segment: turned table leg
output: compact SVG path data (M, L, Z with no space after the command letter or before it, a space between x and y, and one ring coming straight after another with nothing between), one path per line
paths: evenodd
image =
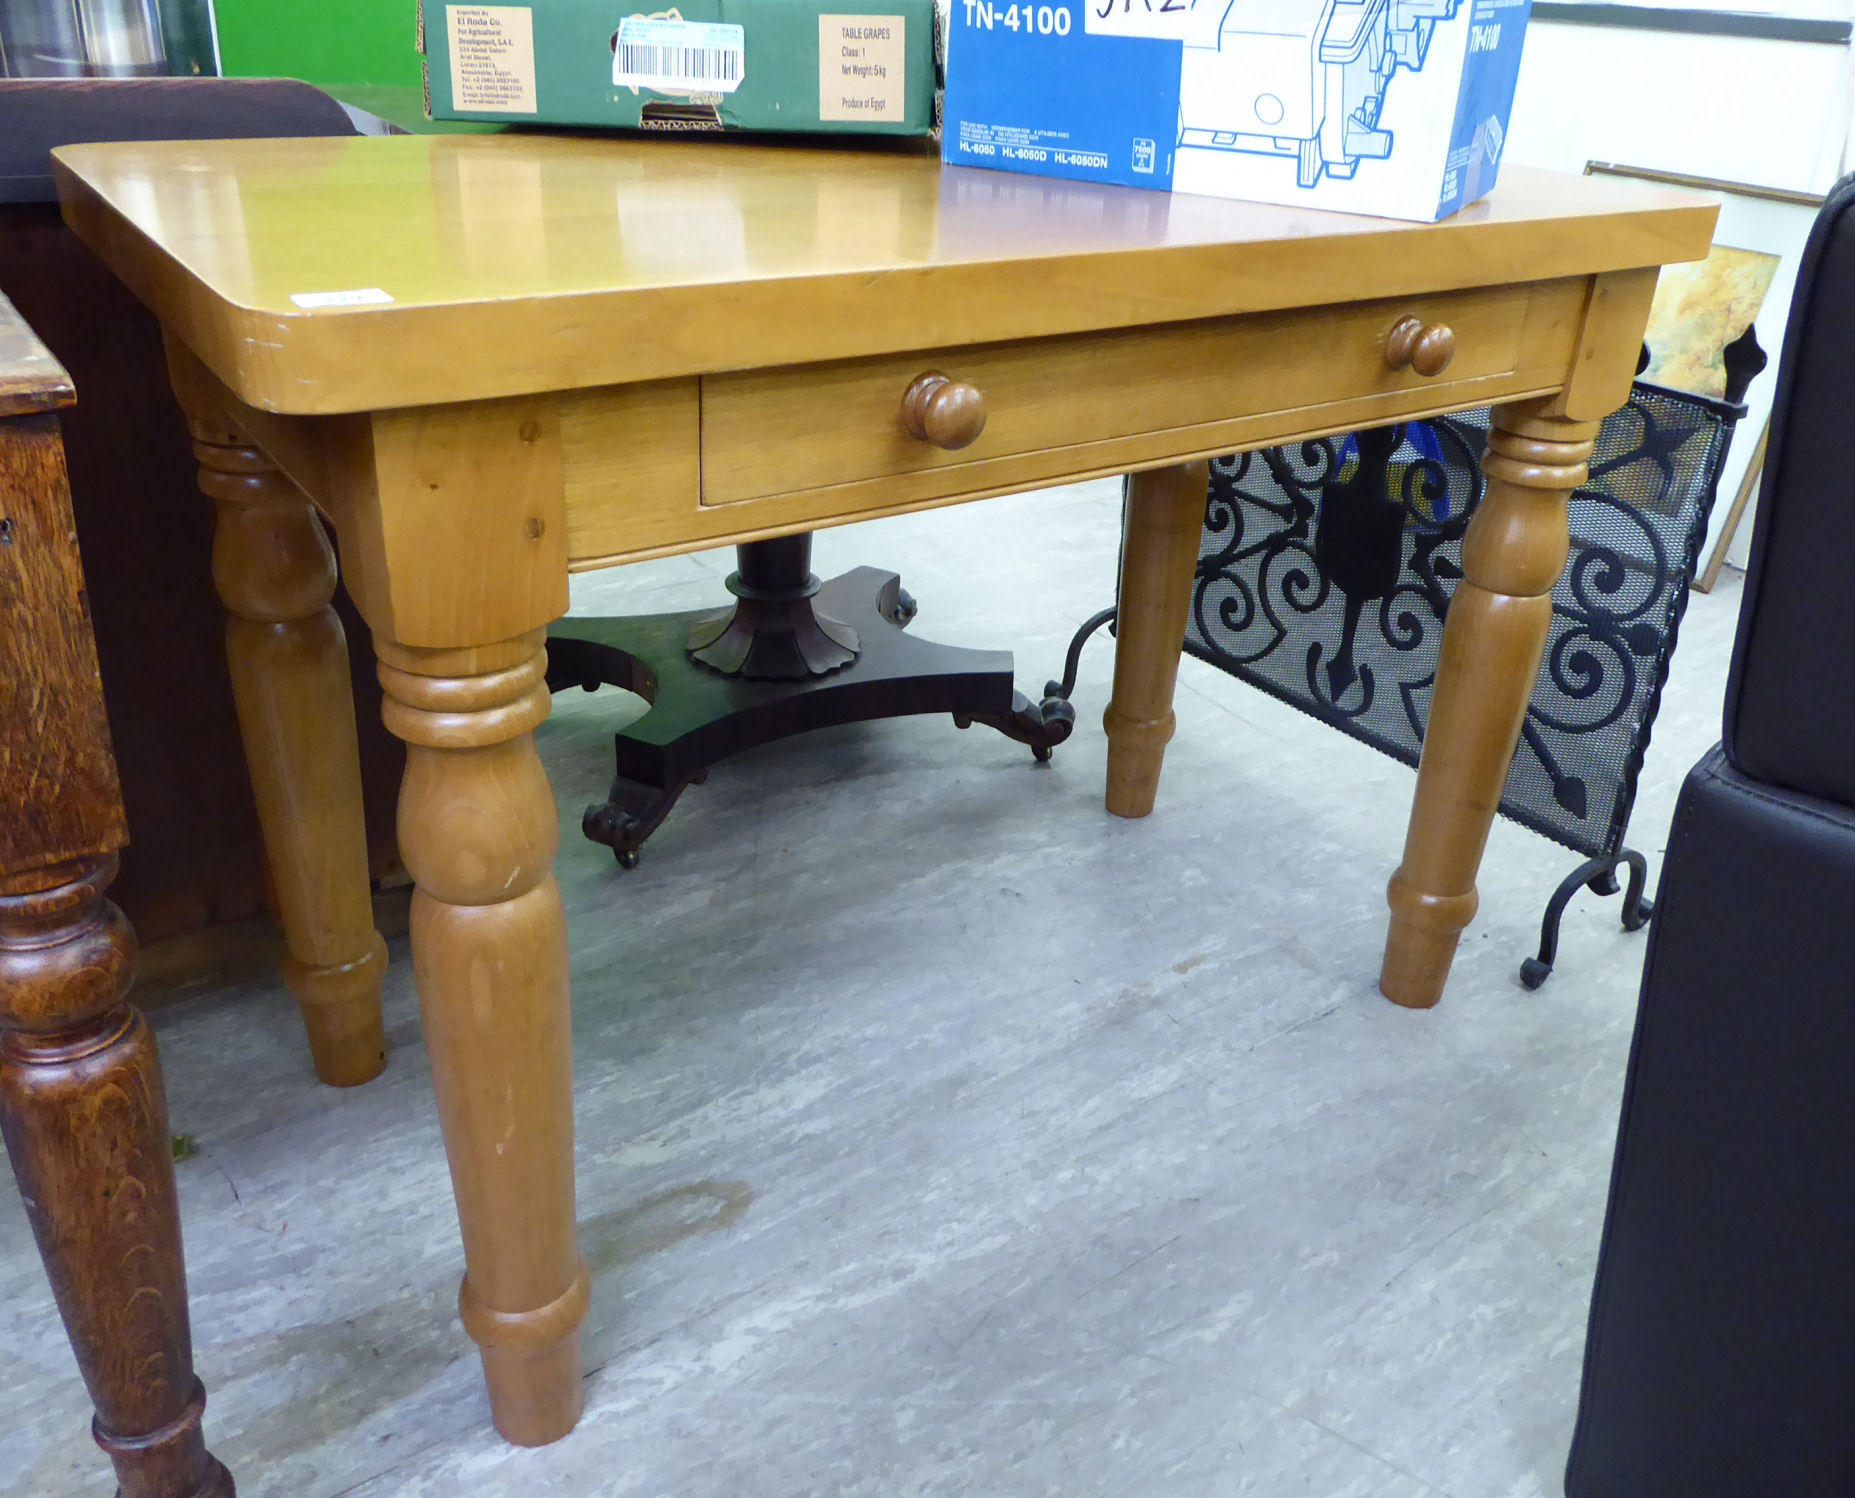
M165 1103L152 1035L141 1015L127 1003L135 941L126 919L103 895L117 867L111 856L71 870L71 881L35 891L0 881L0 1124L27 1212L96 1414L94 1437L115 1464L122 1498L231 1498L234 1483L205 1447L202 1426L205 1393L193 1370L181 1240Z
M241 733L287 941L286 977L301 1006L316 1075L331 1086L358 1085L378 1074L385 1062L380 991L386 962L385 942L374 928L354 711L343 628L330 603L337 578L334 553L306 496L259 451L207 416L193 421L201 487L218 507L212 570L228 614L227 651Z
M407 648L375 637L387 727L409 745L398 818L402 854L417 884L410 916L414 970L464 1244L466 1270L459 1297L462 1324L481 1349L496 1429L517 1445L544 1445L571 1430L581 1411L580 1333L591 1289L575 1240L567 938L561 899L552 871L560 827L554 799L532 733L550 711L542 630L500 644L450 650Z
M1392 917L1379 987L1388 998L1407 1007L1429 1007L1439 1000L1461 931L1476 913L1475 878L1536 680L1552 617L1551 591L1564 568L1569 546L1566 500L1585 479L1598 423L1544 414L1536 403L1497 408L1483 465L1487 492L1463 539L1463 576L1448 610L1404 855L1387 891Z
M1165 749L1174 732L1173 696L1186 627L1208 491L1208 465L1203 460L1131 476L1124 528L1112 696L1103 718L1109 742L1106 806L1111 813L1131 819L1152 812Z

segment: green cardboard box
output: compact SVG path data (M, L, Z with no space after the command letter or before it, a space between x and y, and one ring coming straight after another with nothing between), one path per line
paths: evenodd
M935 127L937 79L934 0L687 0L666 11L627 10L625 0L535 0L531 5L455 4L421 0L419 22L429 116L433 119L645 128L928 135Z

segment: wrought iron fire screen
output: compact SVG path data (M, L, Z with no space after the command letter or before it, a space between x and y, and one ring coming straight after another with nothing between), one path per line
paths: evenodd
M1461 540L1482 495L1488 411L1239 454L1214 461L1186 644L1191 653L1410 766L1419 760L1444 619L1461 570ZM1565 574L1554 590L1552 631L1500 808L1503 814L1586 857L1553 894L1543 921L1540 951L1522 967L1522 982L1534 988L1551 972L1562 911L1579 886L1614 894L1618 869L1629 870L1621 920L1632 931L1647 919L1645 859L1622 842L1726 448L1746 384L1765 360L1755 343L1734 349L1732 401L1718 401L1638 382L1628 403L1601 426L1587 482L1570 501L1571 552ZM1092 619L1072 645L1066 682L1050 684L1052 695L1069 696L1081 644L1112 610Z

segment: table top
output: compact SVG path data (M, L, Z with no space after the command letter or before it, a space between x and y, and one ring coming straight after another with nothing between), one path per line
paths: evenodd
M5 296L0 293L0 416L36 413L70 405L75 397L70 377Z
M942 166L920 152L514 134L77 145L54 152L66 219L238 396L261 409L312 414L418 405L1125 327L1636 268L1704 256L1717 210L1705 198L1646 184L1508 168L1493 196L1436 226Z

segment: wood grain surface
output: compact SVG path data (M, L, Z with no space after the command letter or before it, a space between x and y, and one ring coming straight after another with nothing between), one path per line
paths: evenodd
M377 640L387 726L409 745L401 810L404 853L417 884L411 912L413 959L438 1108L457 1204L467 1266L458 1304L465 1329L481 1349L494 1423L505 1438L522 1445L543 1445L569 1432L581 1413L580 1326L589 1305L589 1274L576 1249L570 1015L565 917L553 870L560 820L532 732L550 713L543 635L538 632L473 648L433 652Z
M1496 193L1440 224L1427 225L953 168L919 156L735 144L516 135L78 145L54 153L66 217L80 235L246 403L278 412L325 413L487 398L945 346L1131 327L1654 266L1707 253L1716 207L1672 188L1508 168Z
M337 580L335 553L307 498L258 448L210 440L224 435L224 420L210 404L191 412L202 490L218 508L212 573L227 614L225 644L247 763L288 948L284 971L301 1007L317 1078L331 1085L356 1086L378 1074L386 1061L380 993L388 954L374 925L354 702L344 630L331 604Z
M0 296L0 390L18 415L0 417L0 792L0 889L22 890L61 882L60 865L113 853L128 840L86 606L57 417L47 413L73 398L69 379Z
M1539 361L1563 370L1586 288L1574 280L1334 307L1319 314L1273 313L1139 330L710 376L701 381L704 505L718 505L815 488L984 463L1023 454L1216 422L1236 410L1295 409L1318 403L1423 392L1422 400L1462 399L1452 386L1507 377L1517 368L1535 299L1541 303L1530 350ZM898 402L916 377L930 368L977 387L987 406L984 428L971 442L950 451L912 437L898 418ZM1414 305L1428 316L1449 318L1461 332L1462 351L1445 382L1386 367L1385 343L1396 322Z
M203 1444L204 1389L194 1373L179 1216L164 1095L152 1032L127 1000L135 949L132 928L104 894L117 866L113 855L83 861L62 884L22 894L0 893L0 1129L74 1353L97 1412L92 1435L114 1462L121 1492L129 1498L232 1498L233 1480Z
M71 403L75 394L68 374L8 301L0 293L0 416L36 413L56 409Z
M164 1099L152 1033L127 1001L135 949L133 929L106 895L126 833L84 594L55 408L73 399L70 381L5 300L0 297L0 386L11 414L0 414L0 1130L73 1349L97 1412L94 1436L115 1463L121 1492L133 1498L231 1498L232 1480L203 1445L204 1390L194 1375L177 1203Z
M1463 539L1461 578L1446 618L1403 860L1389 883L1390 924L1380 980L1381 993L1404 1007L1429 1008L1439 1002L1461 933L1477 910L1476 875L1508 774L1551 625L1553 588L1564 569L1569 547L1567 501L1585 479L1598 423L1553 416L1544 402L1497 408L1482 463L1488 487Z
M1147 817L1153 809L1165 750L1175 729L1173 699L1204 518L1209 465L1197 462L1144 472L1130 478L1125 508L1112 698L1102 718L1109 743L1106 808L1115 815L1131 818Z

